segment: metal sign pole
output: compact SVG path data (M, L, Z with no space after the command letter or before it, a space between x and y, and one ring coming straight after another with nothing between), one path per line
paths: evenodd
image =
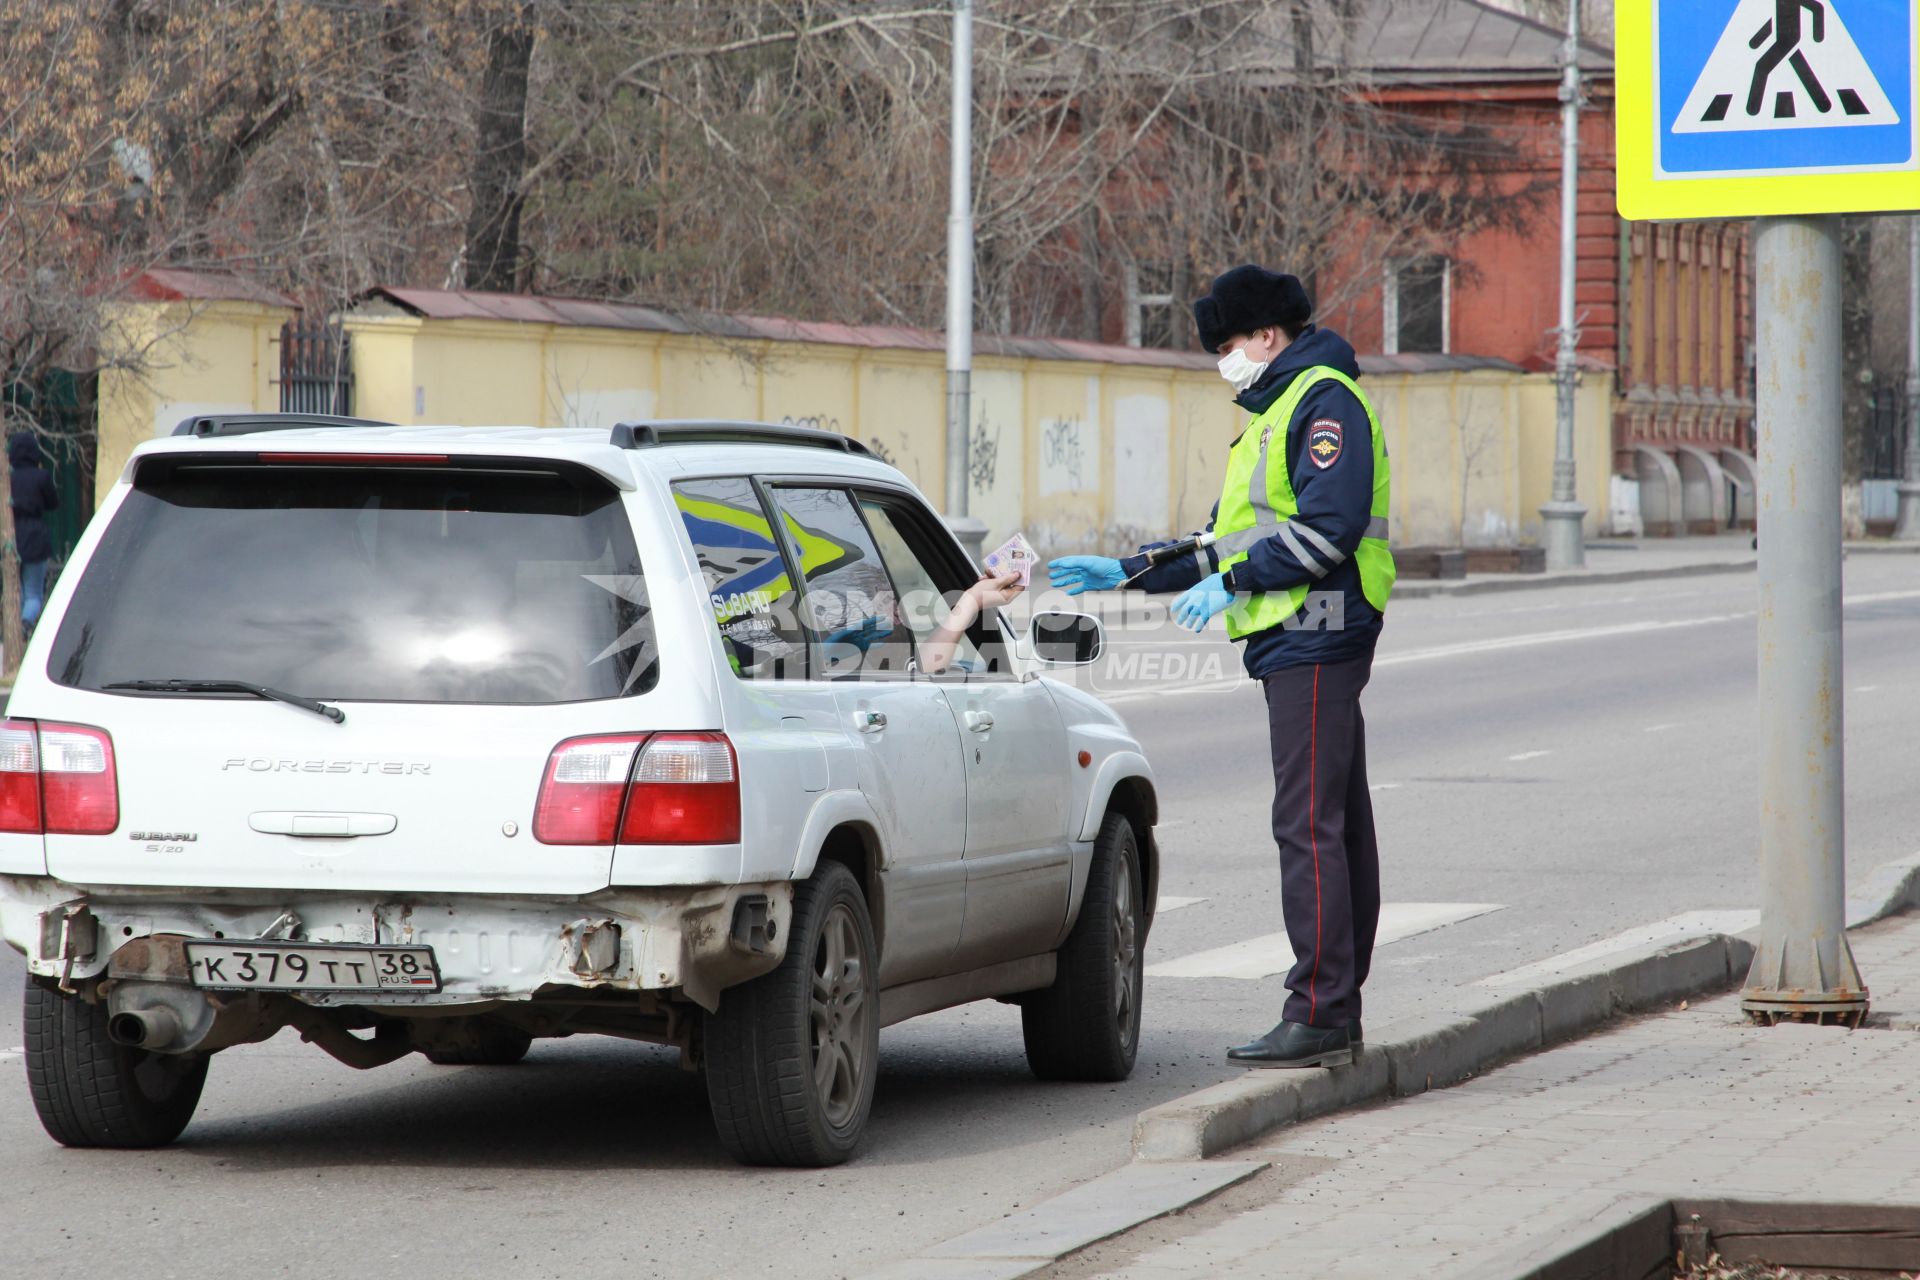
M1759 669L1761 768L1760 848L1763 883L1761 938L1741 1003L1755 1021L1810 1019L1858 1023L1869 1000L1845 934L1841 572L1842 394L1840 218L1828 216L1759 218L1755 224L1757 350Z

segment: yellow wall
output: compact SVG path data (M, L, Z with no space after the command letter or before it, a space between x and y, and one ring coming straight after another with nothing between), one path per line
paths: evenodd
M736 418L804 423L852 434L907 473L938 505L945 493L944 370L940 352L703 337L483 320L427 320L376 307L351 314L358 414L398 422L610 427L617 421L648 418ZM974 373L971 510L990 525L990 544L1019 528L1045 553L1131 549L1140 539L1201 527L1215 499L1227 450L1245 420L1212 370L982 356ZM1394 470L1393 537L1399 544L1493 545L1538 540L1540 506L1550 496L1555 392L1550 375L1482 371L1370 375L1363 383L1380 414ZM276 407L279 326L289 313L252 304L220 303L185 312L184 303L130 309L127 340L156 340L162 363L140 379L111 374L102 378L100 481L104 493L137 440L163 433L189 412ZM1611 457L1608 378L1589 375L1578 398L1579 486L1590 534L1604 524Z
M108 363L123 357L142 366L135 372L109 367L99 377L97 497L103 497L117 480L131 451L140 441L169 434L182 418L212 412L242 412L278 408L279 330L292 313L280 308L245 302L177 302L119 307L109 324Z

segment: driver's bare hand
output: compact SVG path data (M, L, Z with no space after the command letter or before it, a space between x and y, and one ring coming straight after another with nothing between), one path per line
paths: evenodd
M1018 572L1010 572L997 577L984 573L970 590L982 607L1003 607L1025 591Z

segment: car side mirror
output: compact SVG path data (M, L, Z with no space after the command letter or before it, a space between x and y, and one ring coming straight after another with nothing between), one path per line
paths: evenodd
M1028 650L1035 660L1051 666L1084 666L1095 662L1104 651L1104 630L1099 619L1089 614L1058 611L1045 611L1033 615L1028 634Z

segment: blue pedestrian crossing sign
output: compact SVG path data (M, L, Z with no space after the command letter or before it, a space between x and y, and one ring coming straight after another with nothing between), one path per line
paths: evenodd
M1629 219L1681 219L1920 209L1920 21L1916 21L1917 0L1620 0L1616 7L1616 137L1620 212Z

